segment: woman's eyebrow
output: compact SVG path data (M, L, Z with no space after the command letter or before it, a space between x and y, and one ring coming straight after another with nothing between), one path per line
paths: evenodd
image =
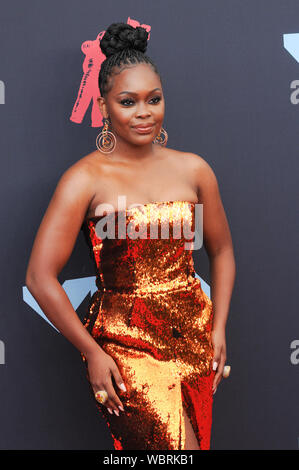
M123 91L119 93L118 92L117 96L124 94L129 94L133 95L138 96L138 93L133 92L129 91ZM150 94L155 91L160 90L160 91L162 90L158 87L159 88L156 88L150 91L148 94Z

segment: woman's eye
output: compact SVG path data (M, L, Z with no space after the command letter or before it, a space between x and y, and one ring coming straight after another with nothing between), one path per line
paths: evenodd
M126 106L127 106L126 103L133 103L135 102L130 99L125 99L120 102L120 103ZM159 96L157 96L151 99L153 100L150 101L156 100L154 101L155 103L155 104L159 102L161 99L161 97Z
M152 99L154 100L159 100L154 102L158 103L161 99L161 97L159 96L157 96Z
M132 102L132 100L126 99L125 99L121 101L121 104L125 105L126 102Z

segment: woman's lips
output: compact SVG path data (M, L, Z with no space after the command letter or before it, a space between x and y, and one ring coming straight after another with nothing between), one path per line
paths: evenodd
M149 126L151 127L133 127L134 130L138 133L143 134L147 134L152 132L154 126Z

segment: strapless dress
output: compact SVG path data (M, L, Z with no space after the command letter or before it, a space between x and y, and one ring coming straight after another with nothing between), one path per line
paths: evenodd
M151 203L88 219L82 226L96 270L96 291L92 296L83 323L85 327L105 352L115 360L127 390L123 392L113 381L115 390L121 401L125 411L119 411L119 416L109 413L106 407L97 402L91 389L96 406L109 428L116 450L185 450L186 435L183 417L183 406L186 410L201 450L210 449L213 397L212 386L215 373L212 369L213 349L211 338L213 314L213 304L202 288L200 279L196 277L191 249L186 249L186 243L191 243L190 235L195 229L195 203L187 201L165 201ZM191 231L178 237L175 228L187 223ZM102 234L110 227L114 229L115 236L107 237ZM81 353L84 364L88 365L86 357ZM169 230L166 237L164 229L167 225Z

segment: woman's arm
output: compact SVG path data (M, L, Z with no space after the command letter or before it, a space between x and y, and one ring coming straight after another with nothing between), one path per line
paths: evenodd
M85 328L74 310L68 297L57 278L58 275L67 262L72 252L87 210L93 196L90 172L87 166L79 162L67 170L62 176L57 186L37 233L33 246L26 274L26 285L33 296L36 300L47 317L72 344L87 357L93 350L101 348Z
M116 363L111 356L105 352L85 328L72 306L67 295L57 279L58 275L67 262L73 250L78 235L90 203L93 199L96 182L93 181L92 172L87 163L79 161L67 170L60 179L37 233L33 246L26 274L26 285L40 306L47 317L59 330L86 358L88 369L88 377L94 392L104 389L108 394L108 399L103 405L107 407L110 413L119 414L119 409L124 410L121 401L115 391L112 381L112 375L117 385L123 390L125 390L124 382Z
M214 381L213 387L214 393L220 381L221 381L226 359L226 351L225 330L236 273L235 259L231 234L224 208L222 202L216 177L214 172L208 163L202 158L197 156L197 163L196 178L199 203L203 204L203 243L209 257L210 263L211 291L211 298L213 305L213 323L212 340L214 348L214 353L213 364L217 362L217 370Z

